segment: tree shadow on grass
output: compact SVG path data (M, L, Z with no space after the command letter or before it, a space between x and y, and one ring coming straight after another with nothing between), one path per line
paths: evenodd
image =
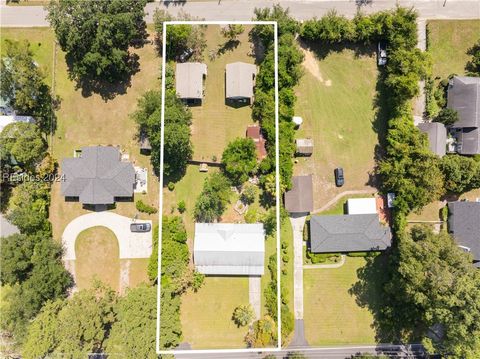
M126 61L129 71L113 82L93 77L89 75L83 76L76 81L75 88L76 90L81 89L82 97L89 97L97 93L106 102L113 99L118 95L125 94L128 88L131 87L131 78L140 70L139 57L136 53L131 53ZM73 64L73 60L66 57L67 63L70 75L72 72Z
M316 43L308 41L302 39L299 43L301 47L307 50L314 52L318 60L322 60L332 53L340 53L346 50L350 50L354 52L354 57L357 58L364 56L369 56L376 51L375 50L374 46L369 44L367 45L357 43L347 42L343 42L335 44L321 43Z
M217 52L217 56L220 56L224 54L228 51L232 51L236 49L240 44L240 40L236 39L232 39L234 40L229 40L224 43L224 44L219 46Z

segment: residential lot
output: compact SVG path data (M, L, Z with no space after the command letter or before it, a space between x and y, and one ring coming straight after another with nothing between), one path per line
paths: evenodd
M75 88L75 82L69 79L64 53L54 45L54 32L48 28L30 28L26 29L2 28L2 39L29 40L35 59L46 71L47 81L61 101L57 113L57 128L55 134L48 139L49 150L59 163L58 173L62 173L61 162L63 158L73 157L74 151L84 146L101 145L111 145L117 147L124 153L129 155L129 160L135 166L148 168L148 189L146 194L136 193L133 201L119 202L110 210L116 213L133 218L138 212L135 207L135 201L139 199L153 206L158 207L158 193L159 189L157 177L153 174L149 156L141 155L136 138L137 128L135 122L129 116L136 108L137 99L146 91L161 86L158 77L160 60L153 45L148 43L141 49L133 50L139 55L139 70L125 86L118 85L103 89L102 95ZM123 267L128 269L128 283L132 286L148 280L146 273L148 259L121 260L115 259L111 256L113 241L105 240L110 236L101 236L103 240L95 240L99 236L86 233L80 244L79 251L83 259L77 264L78 288L88 287L94 274L117 290L120 273L120 265L123 261ZM83 208L81 203L66 201L60 191L61 182L55 182L52 187L50 213L54 239L60 241L64 229L69 222L81 215L92 212ZM149 219L157 224L159 215L140 214L140 218ZM92 258L107 260L99 267L91 266Z
M360 190L368 188L373 185L371 176L375 163L375 157L379 151L379 139L383 136L385 129L384 121L377 116L376 91L378 71L373 49L355 47L351 49L316 49L305 51L305 74L296 90L298 98L295 115L302 117L304 121L297 133L297 138L314 138L314 150L311 157L299 158L295 170L295 174L313 174L314 209L318 209L340 192L348 190ZM343 167L345 175L345 185L339 189L335 186L333 170L337 167Z
M207 46L203 54L203 62L207 65L208 71L205 83L205 95L202 106L192 106L193 123L191 127L194 151L193 160L211 160L215 158L220 161L222 153L228 143L238 137L244 137L247 126L254 123L251 117L251 108L247 106L236 108L226 105L224 101L225 95L225 68L228 63L237 62L254 63L255 59L252 55L252 45L249 41L248 33L253 27L245 25L245 32L238 37L240 44L235 48L222 49L226 41L220 32L220 26L208 25L206 31Z
M207 277L204 284L197 293L190 291L182 296L181 317L183 336L183 340L195 349L236 348L244 348L243 339L247 330L243 327L238 328L231 319L232 313L237 306L243 304L247 305L249 301L248 292L248 278L236 277Z
M344 265L339 268L327 269L304 269L304 317L306 338L309 344L323 346L332 345L375 344L375 332L372 328L373 318L367 309L360 308L355 301L355 296L350 294L349 289L358 281L357 270L367 263L364 258L347 257Z

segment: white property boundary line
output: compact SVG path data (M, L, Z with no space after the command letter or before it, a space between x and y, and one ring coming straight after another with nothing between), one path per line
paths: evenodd
M205 354L209 353L216 354L224 353L271 352L281 350L281 291L280 248L280 214L279 149L278 88L278 27L276 21L167 21L163 23L162 50L162 81L161 88L162 92L161 119L161 138L160 161L159 218L158 259L158 275L161 276L162 230L163 196L164 132L165 110L164 112L165 96L165 79L166 57L166 39L167 25L227 25L231 24L252 25L274 25L274 53L275 99L275 151L276 195L276 241L277 269L277 347L269 348L234 349L192 350L160 350L160 323L161 301L161 280L157 280L157 312L156 335L156 352L158 355L167 354L194 354L201 353Z

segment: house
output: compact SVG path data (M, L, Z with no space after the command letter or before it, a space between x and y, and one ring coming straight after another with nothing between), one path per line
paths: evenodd
M21 116L13 114L9 114L11 115L0 115L0 132L2 132L5 127L12 123L18 123L18 122L34 124L35 123L35 119L33 117L29 116Z
M310 251L313 253L340 253L355 252L382 251L388 248L391 244L391 240L392 236L389 227L383 226L380 222L377 214L360 214L350 215L332 215L312 216L310 222Z
M442 158L446 153L447 130L444 124L436 122L424 122L417 125L419 130L427 135L429 143L429 147L432 152Z
M256 147L257 160L263 160L267 155L267 153L265 145L266 142L261 133L261 131L260 126L256 125L249 125L248 127L247 125L246 136L247 138L251 138L254 142Z
M450 132L457 141L456 150L459 154L468 155L480 154L480 77L462 77L456 76L450 80L448 88L447 107L456 110L459 118L451 127Z
M260 276L264 274L265 240L265 236L263 224L244 224L222 223L195 223L194 252L193 256L195 267L197 271L206 275L252 276Z
M19 228L6 219L3 214L0 213L0 237L7 237L14 234L19 234L20 232Z
M376 198L372 197L370 198L352 198L347 200L347 212L349 215L368 214L377 214L377 203Z
M70 198L77 199L83 204L92 205L98 205L113 204L117 198L132 198L135 184L135 171L133 165L128 162L122 162L120 152L115 148L111 146L93 146L91 147L83 147L81 153L80 157L63 159L61 166L63 175L63 181L61 184L61 189L63 196Z
M177 63L176 68L175 79L176 91L179 97L188 104L201 104L203 100L203 81L207 74L207 68L206 64L194 62L188 62L184 63Z
M304 156L311 156L313 152L314 145L313 144L313 139L306 138L304 139L297 139L295 140L296 144L296 154Z
M480 268L480 202L460 201L448 203L449 214L448 223L448 230L454 237L459 247L472 254L475 266Z
M254 94L255 78L257 73L257 69L255 65L241 62L236 62L226 65L226 100L230 101L246 103L252 103Z
M291 190L287 191L284 196L285 206L286 210L291 213L305 213L313 211L313 190L312 175L306 175L302 176L294 176L292 179L292 186Z

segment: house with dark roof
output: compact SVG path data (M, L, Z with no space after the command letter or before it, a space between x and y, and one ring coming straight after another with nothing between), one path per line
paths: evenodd
M480 202L460 201L448 203L449 214L448 223L448 230L453 236L456 242L461 249L472 254L475 266L480 268Z
M444 124L437 122L424 122L417 125L419 130L427 135L429 146L430 151L439 156L439 157L443 157L446 153L447 135L447 130Z
M206 275L218 275L260 276L264 274L265 242L265 235L263 224L206 223L195 223L194 252L193 257L196 271Z
M132 198L135 184L135 171L133 165L129 162L122 162L119 150L111 146L93 146L91 147L83 147L81 153L80 157L64 159L61 164L63 179L61 186L62 195L66 197L76 199L83 204L92 205L98 205L113 204L117 198Z
M312 175L305 175L301 176L292 176L292 188L284 194L284 198L285 208L288 212L293 213L308 213L313 211L313 188Z
M188 62L184 63L176 63L175 81L176 91L180 99L189 104L201 104L204 92L203 89L203 83L204 79L207 75L207 65L202 63L194 62Z
M310 251L313 253L338 253L357 252L382 251L388 248L391 244L392 235L389 227L382 225L379 220L378 214L356 214L352 215L330 215L312 216L310 220Z
M256 65L242 62L234 62L226 65L226 99L229 101L252 103L253 99L255 82L257 71Z
M247 125L246 136L247 138L251 138L254 141L256 149L257 159L260 160L264 159L267 155L267 153L265 145L266 142L261 132L260 126L256 125L249 125L248 127Z
M450 133L456 140L456 150L459 154L468 155L480 154L480 77L463 77L455 76L450 80L448 88L447 107L457 111L459 119L451 127Z

